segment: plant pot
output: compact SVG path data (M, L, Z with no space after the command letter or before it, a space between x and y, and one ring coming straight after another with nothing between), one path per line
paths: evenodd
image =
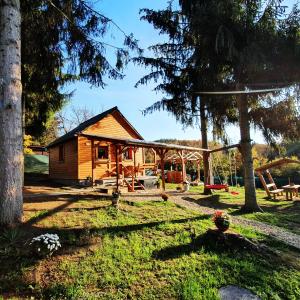
M224 232L228 230L230 225L230 224L227 220L221 219L217 219L215 222L215 224L219 231Z
M113 196L112 200L112 204L113 206L117 206L120 198L120 195L117 195Z

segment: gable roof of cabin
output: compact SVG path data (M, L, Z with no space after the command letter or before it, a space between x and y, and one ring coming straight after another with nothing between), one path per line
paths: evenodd
M87 128L91 126L105 118L107 116L115 112L119 113L122 118L125 122L140 139L143 140L143 138L138 132L130 123L125 117L119 110L117 106L116 106L112 108L95 116L84 122L80 124L75 128L71 130L71 131L60 137L48 145L48 148L52 147L56 145L64 142L73 138L79 133L80 133Z

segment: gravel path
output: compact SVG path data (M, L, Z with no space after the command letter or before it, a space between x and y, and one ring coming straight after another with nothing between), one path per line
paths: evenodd
M261 222L244 218L243 217L231 216L233 223L240 225L251 227L257 231L281 241L290 246L292 246L300 250L300 235L295 234L279 227L271 225ZM204 214L213 214L215 210L212 208L201 206L194 202L183 199L189 197L193 200L192 196L196 195L192 193L186 193L183 195L178 195L178 193L171 195L170 200L178 205L194 210L198 211ZM146 195L138 194L134 195L126 194L125 199L131 201L147 201L147 197L149 200L161 200L161 196L156 194L144 194Z

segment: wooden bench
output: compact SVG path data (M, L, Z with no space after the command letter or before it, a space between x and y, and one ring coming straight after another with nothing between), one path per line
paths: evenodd
M273 197L275 201L277 195L283 195L283 191L285 190L281 189L276 189L274 190L270 190L269 192Z

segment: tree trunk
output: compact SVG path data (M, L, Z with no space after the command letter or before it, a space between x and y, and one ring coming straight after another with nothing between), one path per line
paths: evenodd
M21 96L22 92L21 77L21 36L21 26L20 1L16 0L2 0L0 3L0 226L12 226L22 220L22 209L23 203L22 192L23 176L22 172L23 168L23 149L22 126L22 105Z
M241 139L240 144L240 151L242 155L243 164L244 170L244 177L245 199L245 204L243 210L251 212L256 211L262 211L257 202L256 196L255 183L254 171L253 166L252 149L250 133L250 124L248 110L248 101L246 96L239 95L237 98L237 102L239 113L239 123Z
M208 145L207 128L207 118L205 108L205 103L202 98L200 101L200 116L201 130L201 134L202 148L208 149ZM210 174L209 165L210 167L209 160L209 153L207 152L203 152L203 158L204 178L204 194L211 194L211 190L205 188L205 185L210 183Z

